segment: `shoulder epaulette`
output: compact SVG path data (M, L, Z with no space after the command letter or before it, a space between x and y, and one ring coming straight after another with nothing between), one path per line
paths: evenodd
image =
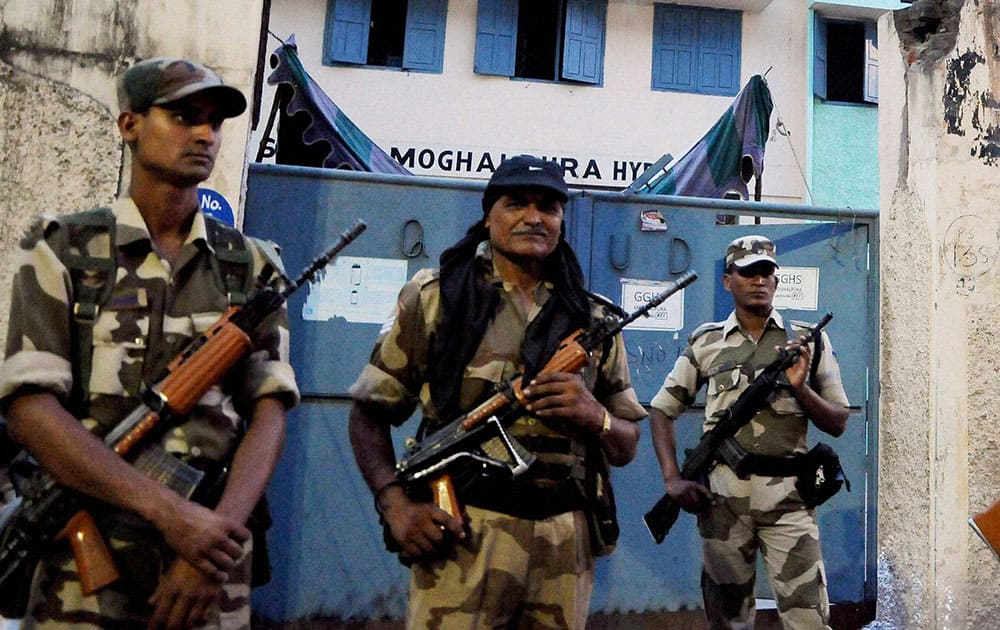
M689 344L693 343L697 338L710 331L723 329L725 322L707 322L700 325L689 335L688 340Z
M421 268L412 276L411 281L416 282L421 289L432 283L438 282L440 277L440 270L437 268Z

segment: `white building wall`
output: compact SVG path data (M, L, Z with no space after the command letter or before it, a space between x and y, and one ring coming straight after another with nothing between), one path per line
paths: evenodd
M306 69L340 108L383 149L414 147L503 153L523 152L577 158L582 165L590 158L599 160L604 182L594 178L574 180L577 185L627 186L636 173L630 171L626 180L612 180L605 165L621 162L654 162L665 152L678 158L706 133L732 102L732 98L651 90L653 2L610 0L608 9L603 87L519 80L473 73L477 2L473 0L449 0L442 74L434 74L356 67L321 65L327 0L273 0L269 31L283 38L295 33L299 55ZM780 117L791 136L773 134L766 148L763 195L771 201L796 202L804 199L803 173L807 151L808 3L798 0L773 0L761 11L744 13L741 73L743 84L754 74L766 74L775 106L772 129ZM269 111L274 88L265 87L263 112ZM489 173L462 173L463 178L489 177ZM255 147L261 138L263 124L250 143ZM279 45L272 37L269 51ZM430 170L417 173L448 175Z

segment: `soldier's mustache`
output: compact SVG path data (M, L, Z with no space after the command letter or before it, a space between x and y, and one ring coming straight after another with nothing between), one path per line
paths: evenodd
M542 229L529 229L525 230L516 230L512 231L512 235L517 236L523 235L544 236L548 236L548 232Z

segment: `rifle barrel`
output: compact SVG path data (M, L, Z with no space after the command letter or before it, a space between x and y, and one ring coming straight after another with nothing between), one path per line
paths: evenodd
M623 328L640 317L647 316L650 311L661 304L672 295L687 286L691 284L698 278L698 274L694 270L689 270L676 280L668 284L666 288L651 299L641 307L627 316L622 322L621 328Z
M363 220L358 219L353 226L342 233L337 242L316 259L294 280L290 281L288 285L281 293L282 298L286 298L302 284L311 281L316 274L322 269L345 247L366 230L367 226Z

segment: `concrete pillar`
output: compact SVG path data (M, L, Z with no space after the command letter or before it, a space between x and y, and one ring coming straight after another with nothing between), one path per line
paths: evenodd
M109 203L119 191L119 176L127 174L127 152L123 150L114 122L118 112L114 78L136 59L157 56L188 56L213 68L252 100L258 60L258 46L265 0L245 0L168 2L161 0L0 0L0 152L0 282L0 343L6 333L10 283L19 237L34 215L41 213L61 214ZM224 124L223 143L212 177L203 185L221 193L232 206L238 225L242 221L242 201L246 177L245 159L253 109Z
M1000 325L999 264L1000 244L1000 0L917 0L911 8L884 15L879 24L880 73L881 281L881 377L878 504L879 581L876 628L1000 628L1000 562L967 525L968 516L1000 498L1000 357L996 340Z

